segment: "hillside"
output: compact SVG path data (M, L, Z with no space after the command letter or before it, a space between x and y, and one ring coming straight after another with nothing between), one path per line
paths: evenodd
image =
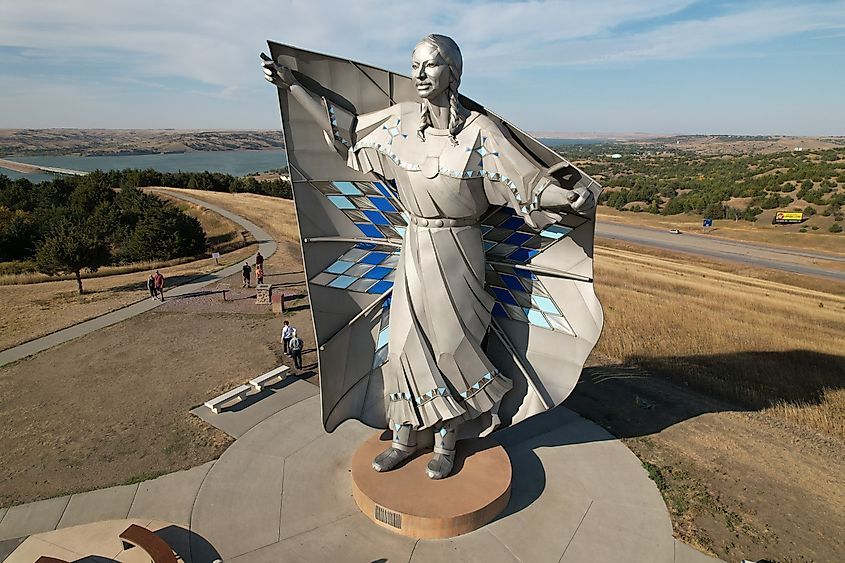
M670 139L559 147L559 151L606 187L599 202L620 211L642 212L669 216L691 214L714 219L730 219L770 224L777 211L803 211L805 222L781 227L799 232L816 231L841 232L845 202L845 140L834 138L824 143L835 148L805 148L774 152L747 151L733 154L731 146L738 143L749 149L764 141L757 137L750 140L698 139L674 137ZM838 147L834 141L844 141Z
M36 155L40 156L53 155L94 156L144 154L175 153L198 151L252 150L277 149L285 147L281 130L249 131L158 130L76 129L0 129L0 156Z

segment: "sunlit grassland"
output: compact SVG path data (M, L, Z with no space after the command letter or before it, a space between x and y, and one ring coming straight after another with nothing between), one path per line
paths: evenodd
M639 364L659 375L677 380L707 393L727 399L745 408L761 410L788 421L833 436L845 439L845 296L727 272L721 272L697 263L695 258L681 259L653 256L633 251L598 247L595 256L596 288L605 310L605 329L595 351L625 362Z

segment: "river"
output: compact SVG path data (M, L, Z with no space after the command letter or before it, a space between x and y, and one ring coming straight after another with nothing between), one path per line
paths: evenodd
M240 176L251 173L283 168L288 164L285 150L265 150L255 151L239 150L237 151L197 151L181 153L137 155L105 156L13 156L7 159L19 162L84 171L128 169L153 169L163 172L198 172L202 171L217 172ZM39 182L54 178L54 176L42 173L23 174L0 167L0 173L13 179L26 178L33 182Z

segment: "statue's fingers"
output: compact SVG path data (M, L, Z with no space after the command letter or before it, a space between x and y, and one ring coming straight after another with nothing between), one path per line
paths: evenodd
M265 53L261 52L260 55L260 57L263 61L268 62L272 62L272 58L271 58L267 55Z
M576 211L580 210L588 200L588 196L584 194L580 194L577 198L570 206Z

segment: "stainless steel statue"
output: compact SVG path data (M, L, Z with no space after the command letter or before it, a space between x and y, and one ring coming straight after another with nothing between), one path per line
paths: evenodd
M602 328L601 308L592 290L593 210L600 188L594 181L540 144L458 93L463 67L461 51L451 38L430 34L413 49L412 80L370 67L271 43L273 58L263 57L265 79L278 86L320 355L323 420L329 432L348 417L393 430L393 445L373 460L375 471L389 471L413 454L422 442L417 433L434 432L434 455L427 467L428 477L440 480L452 471L457 438L481 435L554 406L569 394ZM321 150L316 149L315 129L323 136Z

